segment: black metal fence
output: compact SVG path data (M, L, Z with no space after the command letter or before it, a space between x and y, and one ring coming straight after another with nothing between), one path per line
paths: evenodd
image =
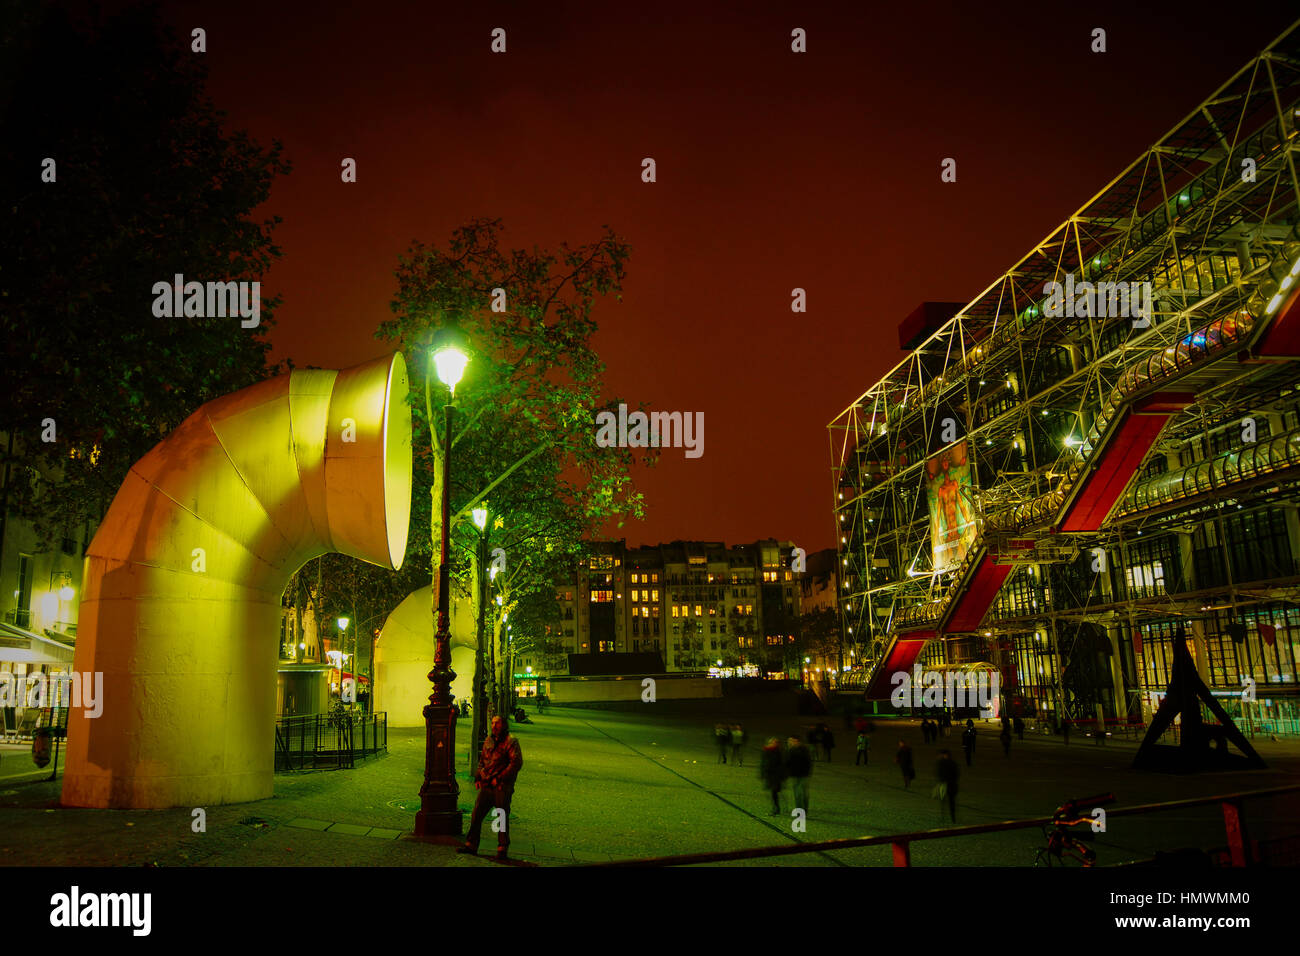
M276 772L311 769L352 769L358 760L387 749L387 713L380 712L373 714L324 714L281 717L276 721L275 768Z

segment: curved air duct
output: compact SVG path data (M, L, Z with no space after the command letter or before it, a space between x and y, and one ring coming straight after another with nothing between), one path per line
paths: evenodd
M75 670L104 673L104 712L94 720L77 708L71 710L62 803L73 806L132 808L193 807L255 800L272 796L276 682L282 594L293 572L314 557L337 551L393 570L400 567L406 547L411 495L411 430L405 362L399 353L342 371L303 370L263 382L204 405L132 467L88 550Z

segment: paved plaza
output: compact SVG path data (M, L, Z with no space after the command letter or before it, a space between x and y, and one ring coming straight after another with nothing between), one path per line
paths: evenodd
M1003 756L994 723L983 724L972 767L966 768L956 734L933 744L923 744L917 722L876 720L868 767L854 766L853 738L836 719L833 760L814 763L806 833L794 833L789 815L774 817L758 777L759 751L767 737L805 731L813 718L729 715L749 732L742 765L719 763L711 740L715 717L666 715L650 706L631 714L559 708L514 729L525 757L511 817L512 854L522 862L546 866L760 847L947 827L930 795L937 750L949 746L961 767L957 824L975 824L1046 815L1067 799L1113 790L1123 806L1300 783L1300 742L1255 740L1268 770L1177 776L1129 770L1136 742L1114 741L1103 747L1076 735L1067 748L1058 738L1027 736ZM359 865L491 866L492 834L485 828L482 858L457 856L450 847L410 841L421 780L424 739L422 729L391 732L388 753L349 770L276 775L275 797L254 803L206 808L206 832L194 833L192 810L120 811L59 808L56 782L25 782L13 773L31 758L8 750L0 764L0 863L8 865L226 866ZM1101 864L1148 858L1158 849L1224 846L1223 817L1217 805L1114 820L1095 842ZM1029 865L1032 861L1037 829L914 844L913 865ZM1251 837L1264 840L1296 833L1300 796L1250 800L1246 813ZM747 861L746 865L822 866L890 864L888 846ZM891 759L900 737L914 747L918 777L908 790ZM474 790L462 775L461 805L468 813ZM462 724L458 750L465 750Z

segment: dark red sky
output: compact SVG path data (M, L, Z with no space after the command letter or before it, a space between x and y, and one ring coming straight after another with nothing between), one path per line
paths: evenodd
M691 461L673 449L637 481L648 500L648 520L619 531L633 544L683 538L745 541L772 535L812 549L833 543L827 423L899 359L896 324L923 299L967 301L994 280L1288 25L1286 4L1253 4L1231 17L1222 5L1161 4L1155 11L1095 2L1057 11L1044 4L908 4L684 3L277 4L224 1L168 4L163 13L184 36L196 25L207 30L211 95L230 121L265 145L280 138L295 172L278 182L267 210L285 218L275 237L285 256L264 278L264 295L283 295L273 342L300 365L346 367L385 351L372 332L389 313L397 257L416 238L442 245L456 226L476 216L503 217L514 246L589 242L607 222L633 246L623 302L599 305L596 347L606 361L608 390L657 409L705 412L705 454ZM789 311L794 286L808 290L807 315ZM358 160L358 183L340 182L342 157ZM1089 52L1092 28L1107 29L1108 53ZM490 53L490 31L506 28L508 53ZM657 159L658 183L641 183L641 159ZM794 27L807 30L809 52L789 51ZM957 183L940 182L940 161L957 159Z

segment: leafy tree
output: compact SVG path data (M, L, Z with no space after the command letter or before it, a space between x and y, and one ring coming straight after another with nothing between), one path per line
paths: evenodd
M0 393L0 430L11 435L8 463L33 480L30 490L9 498L8 506L33 522L46 541L101 518L130 466L200 404L266 377L268 343L263 339L277 301L262 300L260 327L243 329L239 318L155 318L153 285L182 273L188 282L257 280L280 253L269 237L276 220L254 220L251 212L266 200L274 177L288 172L277 143L266 152L241 132L228 132L204 91L204 59L177 42L149 8L134 8L109 19L76 24L57 4L12 3L0 52L0 182L4 228L0 230L0 326L3 330L6 382ZM56 442L41 441L46 419L54 420ZM54 181L43 181L44 159L54 159Z
M501 582L503 602L491 623L498 708L509 690L503 642L508 628L500 618L533 592L554 587L555 570L581 552L581 538L594 534L607 519L642 515L642 500L627 476L634 455L627 449L597 447L595 440L595 413L619 400L603 397L603 366L590 343L597 327L593 314L597 297L612 294L618 299L629 247L607 227L597 241L575 248L563 243L557 252L503 248L501 220L480 218L455 230L445 251L416 241L399 263L392 319L381 324L377 336L406 351L416 400L413 409L415 464L411 550L431 556L440 535L441 467L449 436L441 431L441 405L451 398L437 379L427 352L435 330L453 324L466 333L473 357L455 397L451 483L453 551L473 555L477 549L477 533L466 519L485 499L502 519L507 551L507 577ZM473 561L451 562L461 577L460 593L472 595Z
M838 660L841 646L840 621L838 612L834 608L818 607L799 614L794 620L796 641L791 646L794 650L786 655L786 666L797 674L802 670L804 657L810 657L816 660Z

